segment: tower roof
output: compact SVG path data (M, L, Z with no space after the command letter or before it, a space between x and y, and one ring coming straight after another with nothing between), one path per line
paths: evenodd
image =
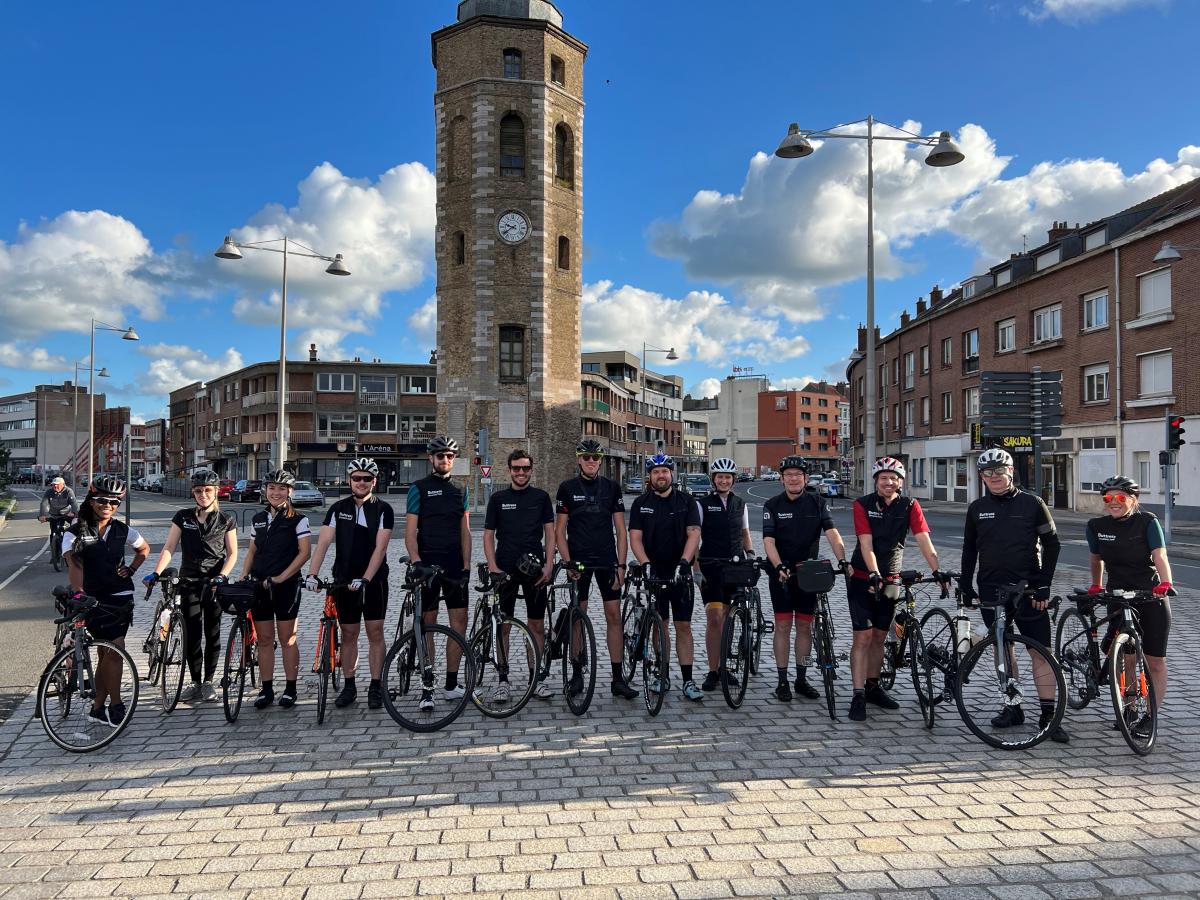
M457 21L461 23L478 16L492 16L508 18L546 21L561 29L563 22L562 14L550 0L461 0L458 7Z

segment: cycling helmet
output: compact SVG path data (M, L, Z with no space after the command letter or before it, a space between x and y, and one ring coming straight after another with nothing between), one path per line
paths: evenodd
M279 469L268 472L264 479L264 484L276 484L290 487L294 487L296 480L293 473L284 469Z
M95 477L92 484L91 491L94 495L101 495L115 497L122 497L126 492L126 486L124 480L114 475L102 474Z
M525 552L520 559L517 566L519 572L524 575L529 577L540 575L544 564L544 561L539 553L529 552Z
M193 471L191 478L191 484L192 488L214 486L218 486L220 482L220 478L216 472L210 469L204 468Z
M440 452L451 452L457 454L459 451L459 446L457 441L445 435L437 435L427 444L427 451L430 455Z
M675 460L670 456L662 453L659 453L647 458L645 462L647 472L651 471L655 468L664 467L672 471L675 471Z
M605 449L598 440L591 438L584 438L579 441L576 447L576 455L586 454L593 455L605 455Z
M794 468L807 475L809 470L808 465L802 457L795 455L790 455L783 458L779 465L779 471L781 474L786 470L790 468Z
M897 475L901 479L906 479L906 470L904 464L899 460L892 457L884 457L877 460L873 466L872 471L872 477L873 479L880 474L886 472L891 472Z
M977 468L981 470L997 466L1007 466L1012 467L1014 463L1013 457L1005 450L998 448L992 448L982 452L977 460Z
M1105 480L1102 484L1099 493L1104 494L1110 491L1120 491L1135 497L1139 496L1140 488L1138 483L1130 478L1122 475L1114 475Z
M354 459L347 464L347 475L351 475L357 472L363 472L378 478L379 474L379 468L373 459L365 457Z
M719 458L710 463L710 474L727 473L732 474L736 474L737 468L733 459L727 458Z

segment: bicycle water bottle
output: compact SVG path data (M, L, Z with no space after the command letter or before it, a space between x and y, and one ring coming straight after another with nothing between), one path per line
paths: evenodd
M165 641L168 633L171 615L169 609L164 609L159 616L158 625L159 635L160 639Z
M561 643L564 639L564 635L566 627L567 608L563 608L558 612L552 632L554 638L550 645L549 650L551 655L551 659L558 659L560 656L559 648Z
M970 620L965 617L957 618L955 625L956 635L956 648L957 652L960 656L964 655L970 650L972 643L972 628Z
M64 636L62 642L62 649L68 649L72 647L74 642L74 637L72 632L68 631Z

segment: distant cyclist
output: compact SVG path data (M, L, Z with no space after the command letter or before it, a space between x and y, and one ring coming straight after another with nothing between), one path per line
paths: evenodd
M71 519L78 515L79 507L74 493L61 476L56 476L50 483L49 487L42 496L39 512L39 522L44 524L54 518Z

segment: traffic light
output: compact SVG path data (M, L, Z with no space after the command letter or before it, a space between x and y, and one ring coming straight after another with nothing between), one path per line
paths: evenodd
M1168 450L1179 450L1185 442L1183 436L1185 432L1184 424L1186 419L1182 416L1172 415L1168 417L1167 444Z

